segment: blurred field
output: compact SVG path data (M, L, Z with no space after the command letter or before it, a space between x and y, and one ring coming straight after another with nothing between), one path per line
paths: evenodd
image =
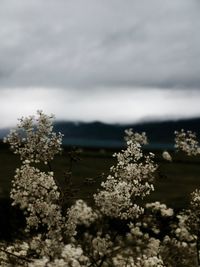
M177 209L184 208L188 205L190 194L194 189L200 187L200 158L190 158L177 153L173 155L174 160L171 164L162 160L160 151L155 151L156 157L155 159L159 166L156 176L155 185L155 190L145 201L158 201L163 202ZM74 193L73 198L83 198L92 204L92 194L95 193L100 186L101 181L105 179L110 167L115 164L115 160L112 156L114 151L84 149L80 155L80 161L76 162L72 164L72 185ZM8 199L10 190L11 180L14 175L16 168L20 166L19 157L13 154L6 145L1 144L0 149L0 199ZM54 170L56 178L62 186L64 183L65 172L69 170L71 165L70 165L68 153L71 148L66 148L63 152L62 156L57 156L52 163L52 169ZM46 165L44 169L49 169Z
M51 166L59 183L63 188L66 181L65 178L66 177L65 173L72 167L72 188L73 194L70 192L66 194L70 198L65 200L68 203L73 203L77 199L81 198L88 202L88 204L93 205L93 200L92 196L100 187L101 181L105 180L111 166L116 162L112 155L116 151L95 149L84 149L80 155L80 161L74 162L71 166L69 156L70 148L65 148L62 155L56 157ZM156 156L155 159L159 167L156 173L155 186L155 191L143 201L145 202L158 201L165 203L169 206L179 210L188 207L190 195L191 192L197 188L200 188L200 158L195 157L191 158L181 154L173 153L174 162L170 163L162 160L161 151L154 151ZM11 185L11 181L15 173L15 169L20 167L19 157L13 154L9 149L7 145L0 143L0 215L0 240L14 238L19 236L23 225L23 217L21 212L16 208L11 206L11 202L9 198L9 194ZM48 171L48 166L39 166Z

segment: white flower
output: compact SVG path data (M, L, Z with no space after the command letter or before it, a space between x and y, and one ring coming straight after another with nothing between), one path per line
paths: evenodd
M168 151L163 151L162 155L163 159L164 159L171 162L172 160L172 158Z

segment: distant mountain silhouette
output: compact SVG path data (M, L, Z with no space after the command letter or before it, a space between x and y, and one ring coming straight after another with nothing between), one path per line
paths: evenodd
M100 122L82 123L84 122L56 122L54 126L54 131L63 133L64 135L63 141L64 145L72 145L86 147L120 147L124 145L123 137L125 129L130 128L137 132L141 132L145 131L147 134L151 148L172 148L174 143L174 131L184 129L193 131L200 135L200 118L193 119L188 119L173 121L153 122L149 122L134 124L107 124ZM0 140L9 132L9 129L0 129Z
M115 147L119 147L124 145L123 138L125 129L130 128L137 132L146 132L149 140L150 146L155 148L168 147L172 147L174 143L174 131L184 129L193 131L200 135L200 118L190 119L172 121L154 122L150 122L134 124L127 124L123 125L119 124L107 124L99 122L88 123L58 122L55 125L56 131L61 131L64 135L64 144L71 144L84 146Z
M9 128L2 128L4 129L0 129L0 139L2 139L8 134L9 130Z

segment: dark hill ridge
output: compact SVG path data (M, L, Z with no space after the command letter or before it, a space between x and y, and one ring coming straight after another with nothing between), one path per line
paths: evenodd
M147 134L151 148L172 148L174 143L174 131L184 129L193 131L200 135L200 117L195 119L188 119L173 121L153 122L149 122L134 124L128 124L124 125L120 124L107 124L99 122L84 123L82 122L56 122L54 126L57 133L58 131L64 134L64 140L63 138L64 145L72 145L86 147L120 147L124 145L123 138L125 129L130 128L137 132L141 132L145 131ZM8 133L9 129L0 129L0 140Z
M137 132L141 132L146 131L149 141L151 147L159 148L164 147L172 147L174 143L174 131L184 129L193 131L200 135L200 118L195 119L189 119L174 121L153 122L149 122L137 124L128 124L124 125L118 124L107 124L99 122L88 123L58 122L55 125L56 131L61 131L64 135L64 144L71 144L83 146L112 147L119 146L119 147L123 145L123 138L125 129L130 128Z

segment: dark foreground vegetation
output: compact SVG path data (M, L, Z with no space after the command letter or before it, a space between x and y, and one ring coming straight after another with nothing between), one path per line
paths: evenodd
M89 148L80 148L64 147L62 155L56 156L51 166L57 179L61 185L65 183L68 178L70 188L68 201L73 203L77 199L83 199L92 206L93 199L92 196L100 186L101 182L106 178L110 167L117 161L112 156L115 151L111 149ZM190 193L200 186L200 157L188 157L182 154L171 151L173 158L173 162L168 162L163 160L161 155L163 151L155 150L156 162L160 164L156 173L155 190L149 197L145 198L145 202L161 201L159 202L164 203L178 211L189 206ZM20 228L24 225L22 212L15 207L11 207L11 201L9 198L9 194L11 186L11 181L15 173L15 169L20 166L19 157L13 154L9 149L8 145L1 142L0 145L0 212L1 216L0 223L0 239L10 239L20 234Z

